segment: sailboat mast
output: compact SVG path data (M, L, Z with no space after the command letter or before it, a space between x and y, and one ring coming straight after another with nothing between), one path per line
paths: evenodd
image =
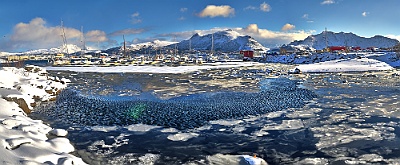
M189 40L189 50L191 53L191 37Z
M67 55L69 55L68 46L66 37L65 32L63 25L63 21L61 19L61 26L62 34L63 42L64 46L62 46L66 48Z
M124 53L124 57L126 57L126 43L124 35L123 36L124 43L123 47Z
M85 41L83 30L83 26L81 26L81 42L82 46L81 50L81 54L82 54L86 53L84 51L86 50Z
M325 38L325 45L326 51L328 49L328 45L327 32L327 28L325 28L325 34L324 32Z
M212 41L211 45L212 43L211 48L211 54L213 54L214 47L214 43L213 32L212 34Z

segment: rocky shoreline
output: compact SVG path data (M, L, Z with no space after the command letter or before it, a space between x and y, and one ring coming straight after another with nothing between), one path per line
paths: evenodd
M69 133L66 130L53 128L45 124L40 120L33 120L27 115L32 112L32 108L43 102L55 101L58 94L66 87L69 80L65 79L60 79L56 77L49 77L45 69L34 66L27 66L23 68L8 67L0 68L0 74L2 78L0 82L0 153L2 157L0 161L3 164L64 164L69 165L86 164L83 160L70 154L75 150L68 139L64 137Z

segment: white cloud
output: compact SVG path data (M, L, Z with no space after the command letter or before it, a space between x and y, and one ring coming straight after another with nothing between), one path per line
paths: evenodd
M184 16L180 16L182 17L178 18L178 20L182 21L186 19Z
M136 12L131 15L131 20L129 21L133 24L137 24L142 22L141 18L140 20L140 16L139 12Z
M335 1L333 0L324 0L324 1L320 3L323 5L327 5L335 3Z
M181 12L185 12L189 9L187 8L181 8L180 10Z
M265 46L269 47L283 44L287 44L295 40L300 40L304 39L313 33L315 31L306 31L302 30L287 32L281 32L273 31L266 29L260 29L257 24L251 24L244 28L236 28L237 31L243 34L249 35L256 39L258 41Z
M293 30L295 27L296 26L288 23L284 25L281 29L282 31L286 31Z
M200 17L211 17L211 18L220 16L225 17L234 16L236 10L228 5L217 6L213 5L208 5L206 8L201 11L198 15Z
M259 29L257 24L251 24L247 26L244 30L244 31L256 34L259 33Z
M364 11L363 13L362 11L362 16L365 17L370 13Z
M301 17L304 19L309 19L309 14L305 14Z
M260 3L260 10L266 12L272 11L271 10L271 6L265 2L264 1L261 5Z
M390 34L389 35L385 35L385 37L391 38L394 39L398 39L396 40L400 41L400 35L396 35Z
M19 23L13 27L13 32L10 37L11 44L9 45L13 47L9 49L36 49L41 48L58 47L62 45L62 37L61 39L62 31L60 26L54 27L47 27L45 19L39 18L34 18L28 23ZM71 28L65 27L64 28L65 35L68 41L73 42L78 39L83 34L79 30Z
M243 9L245 10L257 10L259 8L252 6L247 6L247 7Z
M105 32L104 31L96 30L91 30L93 31L88 31L85 35L85 40L88 42L103 42L108 40Z
M138 29L128 28L130 29L125 29L116 31L109 34L111 36L116 36L129 35L142 33L148 30L146 29Z
M14 26L12 34L7 39L7 45L2 45L2 49L13 51L24 51L32 49L50 48L55 47L60 47L63 43L62 37L63 31L60 26L47 26L47 22L42 18L38 17L33 19L28 23L19 23ZM66 39L68 44L80 45L80 40L82 33L80 30L63 26ZM103 42L108 40L108 39L104 31L96 30L91 30L93 31L88 31L85 35L87 42Z

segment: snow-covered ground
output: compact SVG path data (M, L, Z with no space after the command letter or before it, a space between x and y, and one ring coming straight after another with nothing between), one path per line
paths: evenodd
M390 52L380 52L375 53L348 53L338 54L332 53L314 54L307 56L297 56L293 54L289 55L285 55L267 56L262 62L285 63L296 64L298 69L299 69L303 72L312 72L316 73L325 72L349 72L372 71L376 71L391 70L395 67L400 67L400 59L396 57L396 53Z
M55 97L56 92L66 87L65 83L56 78L49 80L44 69L32 66L28 66L32 71L27 71L23 69L11 68L0 68L0 147L0 164L61 164L69 165L86 164L80 159L68 153L75 151L74 148L70 143L68 139L64 137L68 134L65 130L59 129L54 129L45 124L40 120L33 120L27 116L26 111L30 111L35 104L35 100L48 101ZM49 138L48 135L56 136L53 138Z

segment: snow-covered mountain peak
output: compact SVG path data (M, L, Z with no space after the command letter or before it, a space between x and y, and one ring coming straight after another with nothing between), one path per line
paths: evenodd
M227 29L227 30L215 32L213 35L215 36L213 37L218 36L226 36L230 38L231 40L235 39L240 36L245 36L243 35L242 35L239 33L231 29Z
M306 39L298 41L291 42L289 45L306 45L314 48L320 50L326 47L327 46L342 46L359 47L363 48L372 47L385 48L392 47L397 44L399 43L399 41L394 39L392 39L379 35L370 38L362 37L352 33L348 33L342 32L337 33L329 31L325 31L321 33L320 34L308 36Z
M154 40L154 41L142 43L136 44L127 45L127 49L130 50L137 51L135 50L140 50L144 48L157 48L162 47L173 44L177 43L178 42L162 41L158 40ZM123 47L120 47L120 50L123 50Z
M82 51L82 48L76 45L72 44L70 44L66 45L60 46L56 48L41 49L31 50L21 53L24 54L53 54L62 53L67 54L67 53L71 54Z
M201 35L197 33L193 35L190 39L179 42L177 46L179 50L187 50L191 49L198 50L202 50L217 51L230 52L244 50L253 50L266 51L267 49L250 36L240 34L240 33L231 29L219 31L211 34Z

